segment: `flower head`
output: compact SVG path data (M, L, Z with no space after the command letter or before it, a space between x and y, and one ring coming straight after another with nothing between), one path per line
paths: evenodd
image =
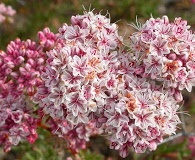
M138 67L141 65L145 72L138 73L140 76L150 78L158 82L162 82L164 87L168 88L171 86L173 90L182 91L185 87L189 91L191 91L191 87L195 85L191 71L195 75L192 68L194 68L190 65L194 63L194 55L192 54L195 50L194 45L194 36L193 32L189 30L190 26L187 25L187 21L180 18L175 18L174 22L169 22L167 15L157 19L151 18L141 27L140 27L138 32L131 35L130 38L132 51L135 55L140 61ZM178 95L174 95L175 97Z

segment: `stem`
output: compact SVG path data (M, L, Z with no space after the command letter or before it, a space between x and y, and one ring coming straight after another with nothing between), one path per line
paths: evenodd
M177 133L177 134L164 139L163 142L160 143L159 145L160 145L167 142L172 141L172 140L185 135L184 134L183 132L179 132L181 133Z
M187 133L186 130L186 126L184 118L184 114L180 113L180 117L182 126L182 132L178 133L177 134L164 139L163 142L160 143L159 145L160 145L167 142L171 141L179 137L184 136L188 136L186 137L193 136L194 135L195 137L195 133Z
M182 130L185 136L186 132L186 126L184 118L184 114L180 113L180 117L182 124L181 122L182 126ZM183 111L181 107L181 113Z

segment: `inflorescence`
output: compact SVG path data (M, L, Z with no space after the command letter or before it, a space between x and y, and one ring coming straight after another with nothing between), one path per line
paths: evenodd
M123 38L118 35L118 25L110 22L110 19L100 13L95 14L91 11L84 11L83 15L71 16L71 25L64 24L59 29L59 34L53 34L48 27L38 33L39 43L34 42L30 40L24 41L17 39L9 44L6 52L1 51L0 56L0 144L4 145L5 151L9 151L12 145L17 145L23 138L32 143L36 140L37 136L36 130L45 118L44 124L53 134L65 139L67 143L67 147L74 153L86 147L86 142L94 135L104 135L109 140L111 149L119 150L120 156L125 157L129 154L129 148L134 148L136 153L143 153L148 149L151 151L156 149L158 144L162 142L165 136L169 136L176 133L177 127L181 122L178 116L179 104L183 99L181 92L184 89L190 92L195 84L195 35L189 28L186 21L179 18L175 18L174 22L170 22L167 16L155 19L153 17L146 21L146 23L137 27L138 31L129 36L129 45L124 45Z

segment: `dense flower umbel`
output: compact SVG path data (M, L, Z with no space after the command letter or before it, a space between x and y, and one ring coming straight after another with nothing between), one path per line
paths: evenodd
M22 139L26 139L32 143L37 139L36 127L37 129L36 120L33 116L33 106L30 102L28 96L32 96L35 91L35 87L41 84L41 79L39 78L41 66L44 64L43 53L41 54L37 48L36 43L30 40L24 41L19 40L21 39L17 39L11 42L7 47L7 52L1 51L0 58L1 73L0 78L1 85L0 86L0 110L1 116L0 136L0 144L4 144L4 150L9 151L12 145L17 145Z
M1 53L1 59L3 64L2 69L4 69L5 73L4 72L6 78L6 82L10 80L11 80L15 83L17 83L16 88L13 89L14 93L17 89L18 92L23 92L25 89L25 92L29 95L34 94L35 90L35 86L39 86L41 84L41 80L39 76L40 74L40 70L41 70L44 63L44 54L41 50L41 48L37 48L37 47L36 43L30 40L24 41L19 40L21 39L16 39L15 41L9 42L11 43L7 46L7 50L6 53ZM2 75L1 78L3 78Z
M50 116L49 124L53 129L53 133L58 135L66 139L70 148L74 151L83 148L91 135L104 133L111 142L110 147L119 151L122 157L127 156L129 147L133 147L137 153L143 153L146 149L155 150L158 143L162 142L163 136L175 133L177 124L181 122L177 115L177 110L179 106L171 94L163 87L156 85L154 81L148 80L144 77L140 78L141 69L133 67L138 63L133 55L126 53L122 49L122 38L118 36L116 24L112 24L109 19L104 16L90 12L84 12L84 15L78 15L71 18L72 26L65 24L58 30L64 43L61 47L57 47L47 53L48 57L45 70L40 74L44 84L39 86L34 101L38 103L44 113Z
M142 26L138 26L138 31L130 36L131 44L131 48L135 56L138 61L134 66L135 70L141 70L138 74L143 77L150 78L163 83L162 84L165 88L169 88L172 93L177 101L182 101L182 96L180 91L186 88L190 92L195 83L195 55L195 35L189 28L191 27L187 25L187 21L180 18L175 18L174 22L169 22L168 16L164 16L161 18L156 18L158 19L151 18Z
M4 149L6 152L10 150L12 145L18 145L19 142L23 139L25 139L32 143L36 140L38 135L37 136L36 130L37 126L36 124L36 120L33 116L33 108L32 104L29 103L25 96L16 96L9 93L7 96L0 100L0 117L1 121L0 126L0 142L1 146L2 144L4 145ZM11 86L11 84L7 84L9 85ZM12 89L11 87L9 88Z
M4 150L9 151L12 145L16 145L23 139L27 139L31 144L37 139L37 135L36 131L38 119L36 114L34 105L30 99L36 91L36 87L42 84L42 81L40 77L40 72L44 69L45 65L45 55L44 51L51 49L54 45L58 46L60 44L60 40L58 41L57 35L54 34L47 28L42 31L44 32L39 32L40 45L38 45L34 42L30 40L25 41L21 41L19 38L9 44L6 52L0 51L0 120L1 118L0 127L0 144L4 145Z
M115 91L109 91L109 95L105 100L105 104L102 109L102 112L106 120L104 126L105 132L109 135L108 138L111 142L110 147L114 149L119 150L120 155L123 157L127 156L129 147L133 147L137 153L143 153L147 148L150 150L155 150L158 143L162 142L164 136L174 134L176 130L176 126L180 123L179 117L177 115L177 111L179 106L173 97L161 86L156 85L153 81L148 80L145 78L141 78L134 74L129 68L131 64L132 58L130 54L120 55L118 59L120 63L119 68L117 73L120 78L119 82Z
M10 6L5 6L5 4L4 3L0 3L0 23L4 22L6 19L11 17L15 15L16 11Z
M54 127L55 133L65 138L70 142L69 146L72 150L77 151L80 145L78 145L78 140L71 140L77 135L79 135L78 139L83 139L84 141L88 141L90 135L96 134L101 132L101 129L94 129L95 124L92 114L99 112L99 107L105 105L104 99L107 98L106 91L115 89L118 80L116 80L116 70L118 63L116 58L119 46L121 45L121 37L118 36L116 24L111 24L109 19L99 14L95 15L91 12L81 15L71 17L72 26L64 25L59 30L61 37L64 41L64 47L57 47L47 53L48 58L45 70L42 74L42 79L45 83L39 87L36 95L35 96L35 101L39 102L40 107L43 107L44 112L50 115L57 126ZM73 134L72 138L70 136Z

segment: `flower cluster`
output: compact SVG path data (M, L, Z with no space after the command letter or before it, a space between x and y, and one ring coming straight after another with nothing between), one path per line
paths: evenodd
M7 18L14 16L16 12L11 6L5 6L5 4L4 3L0 3L0 23L4 22Z
M5 52L1 51L0 58L1 73L0 78L1 85L0 86L0 98L1 96L0 105L1 121L0 136L1 134L0 144L4 144L4 150L8 152L11 148L11 145L16 145L24 138L32 143L36 140L37 136L36 129L36 120L33 116L33 105L28 102L29 97L24 95L32 96L35 92L35 86L41 85L41 80L39 77L40 73L40 69L43 64L44 60L40 55L40 53L37 48L36 43L30 40L24 41L19 40L21 39L17 39L11 42L7 47L7 51Z
M70 150L77 151L85 146L85 142L88 141L90 136L102 133L106 134L110 142L110 147L119 151L122 157L127 156L129 147L133 147L137 153L143 153L146 149L155 150L158 143L162 142L163 136L175 133L177 124L180 123L177 113L179 106L171 94L161 86L156 85L154 81L149 81L144 77L138 76L143 71L133 67L137 64L135 57L131 54L126 53L123 49L122 43L123 39L118 34L116 24L112 24L109 19L104 16L90 12L84 12L84 15L78 15L71 18L72 25L64 24L59 30L60 36L63 40L63 45L47 52L48 57L45 70L40 74L44 84L39 86L36 94L34 100L42 109L43 113L49 115L51 119L49 122L53 133L67 140Z
M0 100L0 117L1 121L0 126L0 144L5 146L4 147L5 152L8 152L11 148L12 145L18 145L19 142L23 139L25 139L32 143L36 140L38 135L37 136L36 130L37 126L36 123L36 119L32 116L33 114L33 105L31 104L27 101L25 96L17 96L11 95L10 92L7 96ZM13 89L11 85L9 83L10 87L6 89Z
M111 24L110 19L98 14L95 15L91 12L85 12L85 15L78 15L71 18L72 25L70 26L64 24L59 30L61 38L64 44L61 47L57 46L52 50L47 53L48 57L45 70L41 76L44 84L39 87L36 95L35 96L35 102L38 102L40 107L42 107L44 112L50 115L55 124L53 129L56 134L65 138L70 142L69 147L73 150L77 150L80 145L78 140L76 140L75 135L78 135L78 139L82 139L88 141L90 135L96 134L102 131L94 129L93 113L98 112L98 108L104 105L104 100L106 96L106 91L111 90L116 88L117 81L115 72L118 63L116 58L117 52L117 47L121 45L121 37L118 36L116 24Z
M7 52L0 51L0 117L1 121L0 126L0 144L4 144L4 150L9 151L12 145L16 145L23 139L27 139L31 144L35 141L37 137L36 129L38 120L36 114L36 109L33 104L31 100L36 91L36 87L42 84L42 81L40 77L41 70L43 70L45 66L45 54L44 50L51 48L58 43L57 35L55 35L47 28L42 31L44 32L39 32L39 37L40 45L38 45L34 42L30 40L22 41L18 38L14 41L11 41L7 48Z
M117 92L113 93L110 93L110 97L106 100L107 104L103 108L103 114L106 119L105 124L105 132L109 135L108 138L111 141L110 148L118 150L121 156L124 157L128 156L129 147L133 147L136 153L143 153L148 149L151 151L156 149L158 144L162 142L164 136L170 135L175 133L177 126L180 122L177 112L179 106L173 97L163 89L163 87L156 85L154 85L155 83L151 81L148 82L145 78L141 78L136 76L132 74L122 74L120 82L118 85Z
M142 153L149 149L150 151L155 150L158 144L162 142L164 137L175 134L177 126L180 122L178 115L179 106L178 102L182 100L181 91L185 88L190 92L195 83L195 66L194 68L195 37L186 22L180 18L176 18L171 24L166 16L157 19L151 18L142 26L137 29L140 30L130 36L131 43L130 48L131 52L124 50L123 38L118 35L118 28L116 24L110 22L110 19L100 13L95 14L91 11L84 11L83 15L71 16L71 25L64 24L59 30L59 34L54 34L47 28L38 33L39 41L39 45L30 40L24 41L17 39L9 44L6 52L1 51L0 60L0 144L4 144L5 150L9 150L12 145L17 145L22 138L26 139L30 142L34 142L37 137L36 130L37 125L44 121L44 125L54 134L65 139L68 147L74 153L86 147L86 143L92 135L103 134L110 142L110 149L119 150L119 154L124 158L128 155L130 147L134 148L135 152ZM39 109L33 106L33 102L38 105ZM39 115L39 120L32 115Z
M190 26L187 25L187 21L180 18L175 18L174 22L169 22L168 16L164 16L161 18L156 18L158 19L151 18L142 26L138 26L138 31L130 36L131 48L133 52L135 57L138 61L134 67L139 70L140 70L139 75L143 77L149 78L157 81L161 83L165 88L169 88L172 93L177 101L181 101L182 99L181 91L185 88L190 92L195 84L195 54L195 36L191 30L189 30Z

